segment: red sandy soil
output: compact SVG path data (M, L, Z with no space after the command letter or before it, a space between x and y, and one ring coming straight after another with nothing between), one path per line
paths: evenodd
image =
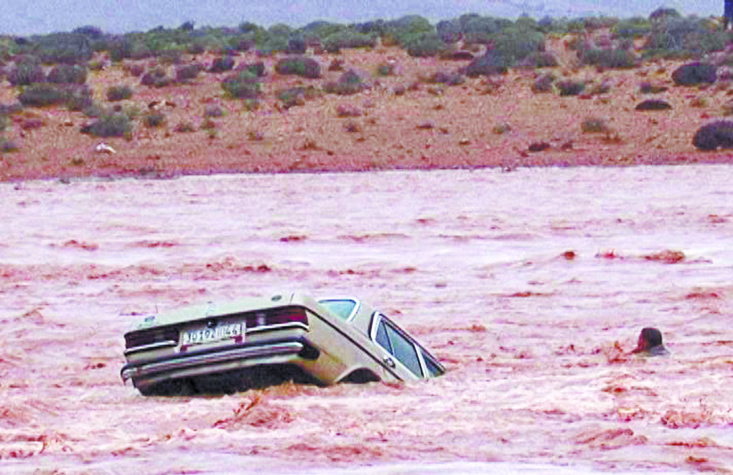
M145 112L152 101L170 101L160 109L168 118L163 128L146 128L138 118L131 138L102 139L81 134L79 128L91 121L81 113L55 107L42 109L27 108L13 117L7 136L20 147L19 151L0 155L0 181L54 178L144 176L164 177L191 174L258 172L329 171L538 166L624 166L653 164L732 163L733 154L721 152L700 152L692 146L692 137L701 125L724 116L723 106L733 91L728 81L705 87L675 87L670 77L680 62L650 62L632 70L601 70L573 67L572 52L564 51L561 40L550 45L564 65L551 71L558 77L608 82L610 93L561 98L557 93L532 93L532 84L540 71L516 69L495 78L469 78L463 85L448 87L420 81L436 71L454 71L468 62L411 58L402 49L381 47L370 50L346 50L339 55L318 55L324 78L312 79L279 75L272 70L277 58L264 58L267 69L260 109L248 112L243 101L225 99L220 83L225 74L201 73L194 83L157 89L142 86L118 64L90 73L89 82L97 102L106 105L106 88L126 83L135 89L133 97L120 104ZM353 68L371 77L372 89L352 96L324 94L286 110L275 96L278 90L299 85L320 87L326 81L336 81L342 72L327 70L334 58L343 59L345 69ZM221 105L226 115L212 120L218 125L214 135L201 128L207 103ZM673 108L667 111L638 112L633 109L644 98L664 98ZM584 133L581 124L589 117L606 119L608 132ZM655 95L640 94L639 84L646 81L670 87L667 92ZM15 102L18 92L5 81L0 84L0 103ZM358 108L363 115L351 118L338 117L337 108L341 104ZM393 76L379 77L374 73L379 65L390 61L397 65ZM175 126L182 122L191 122L197 131L189 133L175 132ZM105 142L117 151L113 155L95 152L95 145ZM29 119L40 119L44 126L23 131L22 124ZM239 55L237 64L260 60L251 52ZM538 152L528 151L531 144L544 142L550 147ZM394 95L393 88L400 85L409 88L403 96ZM497 134L495 125L508 124L511 130ZM210 63L212 56L195 58ZM141 64L153 65L156 60L145 60Z

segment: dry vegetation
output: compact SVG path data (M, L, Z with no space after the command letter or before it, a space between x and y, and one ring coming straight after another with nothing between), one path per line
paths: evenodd
M728 153L698 151L693 144L694 133L703 125L728 114L731 90L726 68L719 69L717 84L677 85L671 76L684 60L658 59L637 62L634 67L612 69L582 64L572 46L580 39L588 41L588 33L547 35L543 50L553 55L559 65L540 69L514 66L503 74L463 75L472 60L460 54L419 57L396 45L341 50L338 54L310 47L305 56L320 64L320 78L284 73L279 63L286 54L263 55L251 50L233 53L234 64L222 72L210 72L219 55L209 52L183 53L173 60L160 57L112 62L107 51L94 53L86 82L98 114L71 110L61 105L26 107L8 114L3 140L14 148L0 155L0 180L82 176L167 176L186 174L423 168L665 164L695 162L729 162ZM233 99L222 89L222 81L240 66L264 62L265 75L257 79L260 90L248 98ZM116 137L100 137L79 132L112 107L130 117L130 129ZM141 73L157 70L167 78L186 75L179 83L172 79L160 87L141 85ZM0 83L0 104L14 104L22 90L3 79ZM658 110L636 110L637 105L647 99L663 100L671 107ZM581 90L563 96L557 89L560 80L582 84ZM590 39L599 43L611 35L609 28L597 28ZM100 143L107 143L115 152L97 150ZM474 55L479 58L488 47L474 47ZM542 75L546 93L536 87Z

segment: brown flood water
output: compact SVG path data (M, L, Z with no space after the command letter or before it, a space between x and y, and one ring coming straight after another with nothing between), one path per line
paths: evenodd
M0 473L19 473L544 473L733 471L733 166L685 166L681 167L522 169L507 174L495 170L191 177L165 181L28 182L0 185L0 329ZM449 370L444 377L422 383L347 385L324 388L287 385L221 397L145 398L120 381L124 333L141 314L187 304L266 293L295 288L318 296L349 294L379 306L435 352ZM627 356L643 326L662 329L671 357L647 359Z

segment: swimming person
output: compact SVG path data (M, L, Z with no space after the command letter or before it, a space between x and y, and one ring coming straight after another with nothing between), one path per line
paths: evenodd
M637 348L631 352L638 355L640 353L646 356L664 356L670 354L663 344L662 333L658 329L650 327L642 329L642 330L639 336Z

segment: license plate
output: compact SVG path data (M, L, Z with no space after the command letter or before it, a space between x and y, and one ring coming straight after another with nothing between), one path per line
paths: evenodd
M219 341L239 337L244 337L245 327L244 323L234 323L230 324L221 324L213 328L207 328L185 331L183 334L182 344L186 345L201 344Z

